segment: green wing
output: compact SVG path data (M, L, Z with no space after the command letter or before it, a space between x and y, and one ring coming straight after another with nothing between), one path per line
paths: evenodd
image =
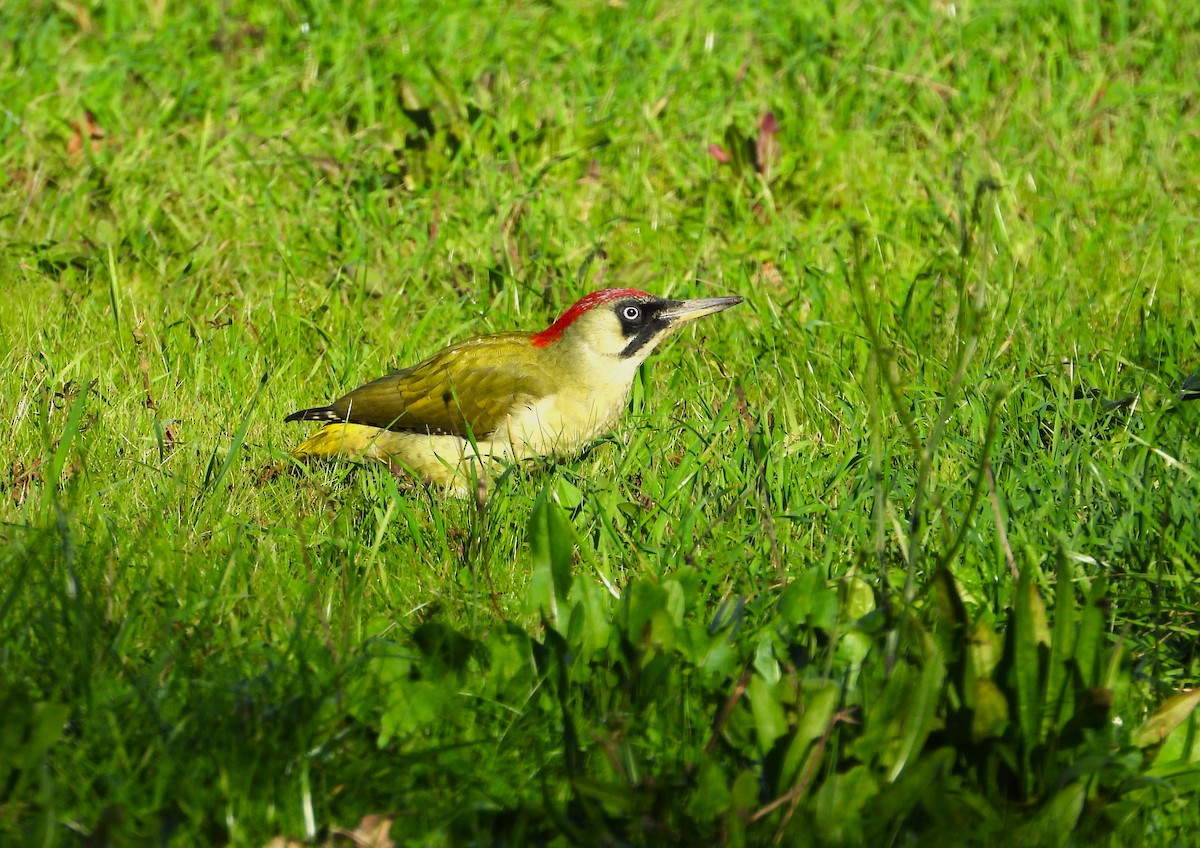
M504 333L472 339L445 349L424 362L373 381L349 393L330 405L343 421L400 431L413 431L468 436L468 431L478 438L488 436L498 428L513 408L535 402L552 391L548 375L536 364L536 352L530 350L529 335L524 333Z

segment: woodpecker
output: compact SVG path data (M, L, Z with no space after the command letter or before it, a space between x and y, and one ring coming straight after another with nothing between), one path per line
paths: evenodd
M445 348L419 364L371 381L326 406L302 410L287 416L286 421L321 421L327 424L292 451L295 458L373 458L401 466L454 496L467 496L473 481L486 480L487 472L524 459L548 455L571 456L613 427L627 404L638 366L664 341L687 323L741 303L739 296L672 301L630 288L609 288L584 296L541 332L507 332L472 338Z

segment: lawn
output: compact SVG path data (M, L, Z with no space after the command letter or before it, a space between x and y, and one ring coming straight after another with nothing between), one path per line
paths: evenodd
M0 0L0 390L9 438L0 453L0 845L323 845L378 825L399 845L1179 845L1200 828L1200 347L1200 5L1133 0L899 4L469 3L199 3ZM294 462L288 452L314 429L282 419L475 334L545 327L580 295L614 285L675 297L744 296L746 302L673 338L643 366L621 424L579 458L514 466L483 500L450 500L379 464Z

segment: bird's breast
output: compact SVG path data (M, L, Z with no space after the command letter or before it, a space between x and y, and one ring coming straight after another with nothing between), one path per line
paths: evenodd
M578 452L589 443L613 429L627 403L630 385L616 385L563 390L524 405L519 405L511 411L506 421L493 437L494 442L507 441L516 456L552 455L568 456Z

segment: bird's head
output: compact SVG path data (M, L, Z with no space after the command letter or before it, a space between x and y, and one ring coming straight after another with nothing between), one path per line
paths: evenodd
M580 299L546 329L531 336L534 347L581 347L595 358L613 359L636 367L662 342L686 324L698 318L718 312L742 302L742 296L680 300L664 299L639 290L624 288L612 288L594 292Z

